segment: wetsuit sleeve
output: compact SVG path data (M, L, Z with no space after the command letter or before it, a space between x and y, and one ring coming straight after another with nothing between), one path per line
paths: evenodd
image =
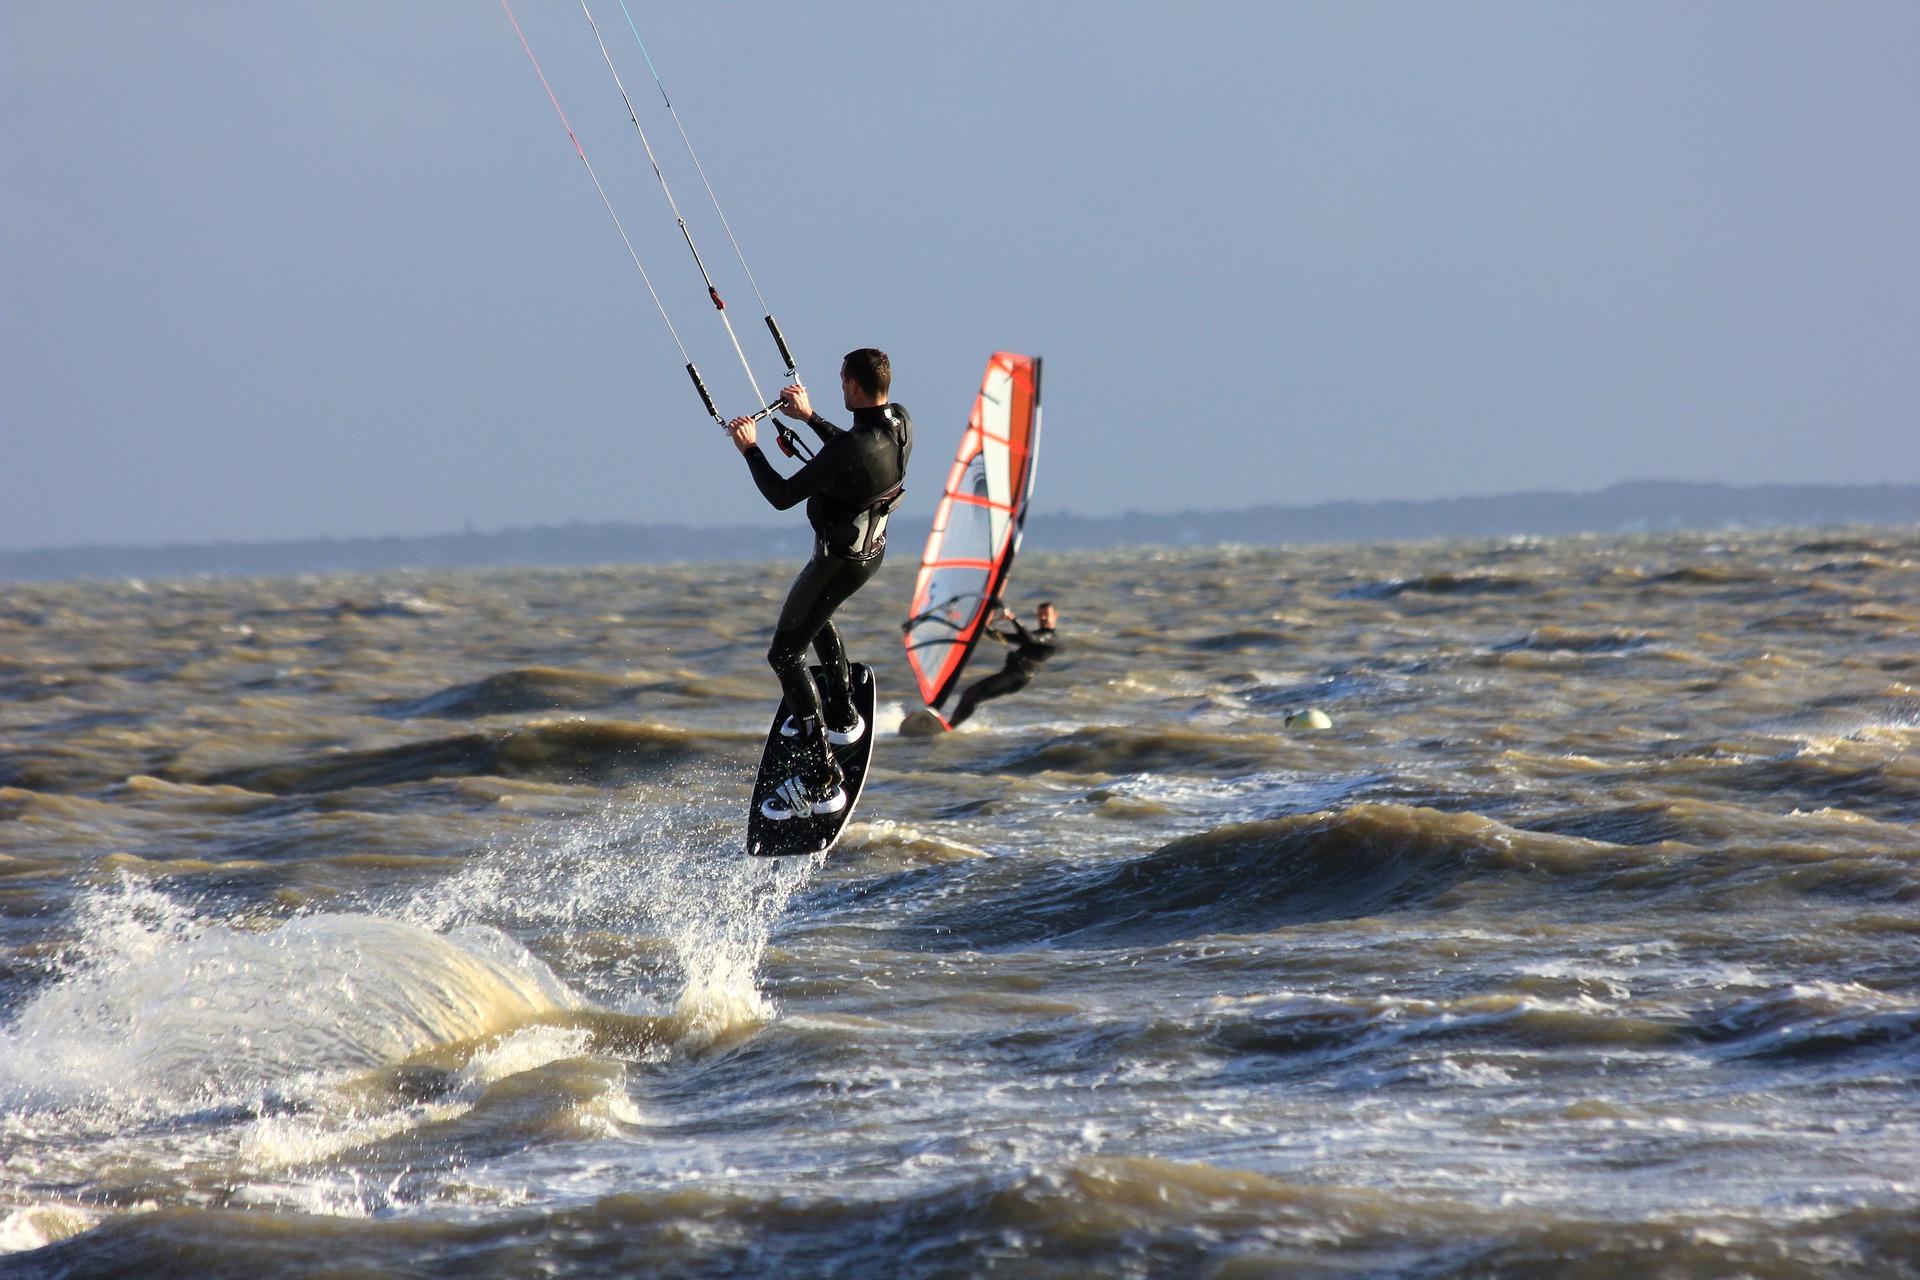
M767 459L757 444L748 448L743 454L758 489L776 510L787 510L812 497L834 473L839 463L839 450L833 448L830 440L816 456L791 477L782 477Z
M844 430L822 416L816 412L807 421L807 425L811 427L823 442L829 441L838 436L845 434Z

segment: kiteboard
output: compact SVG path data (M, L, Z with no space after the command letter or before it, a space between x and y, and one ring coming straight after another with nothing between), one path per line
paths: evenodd
M932 735L948 728L936 711L953 692L999 598L1020 545L1037 459L1041 419L1041 359L998 351L992 355L934 517L903 631L908 660L928 713L914 712L901 725L901 733Z
M873 753L876 688L871 667L857 663L850 666L852 699L868 729L858 742L831 748L844 774L848 803L839 812L778 821L765 817L760 808L780 784L795 774L800 760L798 740L782 736L779 728L791 712L784 698L775 714L761 760L750 804L747 839L747 853L765 857L812 855L832 848L848 824L862 792ZM810 669L817 682L824 668L816 666Z

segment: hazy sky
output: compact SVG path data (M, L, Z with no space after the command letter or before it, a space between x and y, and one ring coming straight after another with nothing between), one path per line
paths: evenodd
M661 4L628 0L763 289L824 400L845 349L884 346L920 432L908 511L930 509L990 350L1045 356L1047 413L1036 507L1089 513L1598 487L1636 477L1785 483L1920 480L1920 4ZM675 349L498 3L0 2L0 547L411 533L585 520L777 521L690 390ZM576 1L518 0L515 11L685 339L729 413L750 399ZM614 0L589 0L765 386L779 376L759 315Z

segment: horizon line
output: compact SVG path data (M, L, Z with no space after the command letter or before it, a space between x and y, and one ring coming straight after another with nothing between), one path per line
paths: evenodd
M1920 481L1840 482L1739 484L1723 481L1641 479L1617 481L1596 489L1528 489L1428 498L1337 498L1308 503L1261 503L1230 507L1186 508L1158 511L1132 509L1104 516L1064 510L1033 510L1029 520L1092 522L1144 521L1219 517L1286 511L1303 513L1341 508L1397 508L1549 497L1595 498L1624 489L1662 488L1730 491L1755 494L1767 491L1877 491L1912 489L1920 497ZM669 530L693 533L709 531L780 533L794 528L790 523L738 521L700 525L673 521L640 521L615 518L476 528L469 522L465 529L415 533L320 534L188 539L153 542L93 542L24 546L0 546L0 558L104 552L157 552L331 544L411 542L494 538L582 529Z

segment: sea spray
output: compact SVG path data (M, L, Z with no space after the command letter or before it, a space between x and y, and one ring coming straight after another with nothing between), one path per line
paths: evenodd
M204 918L151 886L125 878L81 901L78 933L64 974L32 998L0 1040L0 1089L12 1099L87 1097L116 1104L233 1105L304 1092L303 1083L397 1061L430 1046L472 1039L535 1018L578 1008L579 1000L540 962L499 931L473 925L442 936L402 921L357 914L308 915L260 928Z
M738 855L717 859L697 856L683 847L644 865L640 879L646 887L650 914L675 950L684 978L675 1013L686 1021L690 1041L705 1043L728 1038L730 1032L757 1026L772 1017L774 1008L757 987L757 972L773 926L812 869L813 860L802 860L790 870L788 861L753 859Z
M645 801L617 796L591 816L541 828L505 847L474 857L459 874L400 905L397 913L425 927L443 929L459 922L486 922L539 941L534 945L565 971L593 963L581 940L607 934L638 936L665 944L664 990L648 991L643 981L628 990L601 991L604 1001L630 1011L651 1012L669 1008L681 1025L680 1048L699 1048L757 1028L773 1015L773 1007L758 987L758 969L774 925L819 861L748 858L741 847L741 817L736 807L711 800L662 805L651 788ZM690 770L669 780L668 792L687 797L708 797L729 790L706 770Z
M128 997L128 983L160 963L167 952L191 946L202 927L191 911L145 881L122 875L111 883L78 896L73 910L74 934L62 947L52 980L36 992L0 1034L0 1097L11 1107L47 1104L89 1093L99 1098L125 1094L134 1059L135 1023L146 1010Z

